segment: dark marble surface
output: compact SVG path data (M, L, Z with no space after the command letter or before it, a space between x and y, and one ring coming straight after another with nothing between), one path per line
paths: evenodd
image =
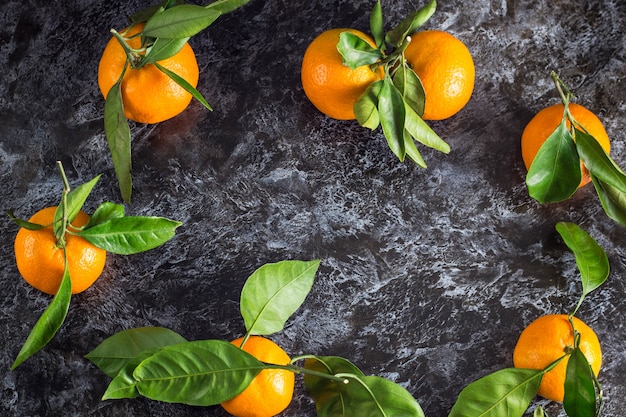
M283 332L272 337L293 355L305 353L345 356L370 374L385 376L405 386L418 400L429 417L446 416L462 387L479 377L512 364L512 351L521 329L540 314L570 312L580 293L574 257L556 237L555 222L571 220L586 229L606 250L613 268L609 281L586 300L579 314L600 335L605 359L600 378L606 392L605 416L626 415L626 343L625 314L626 234L605 216L590 185L564 203L542 207L528 198L519 146L520 132L535 112L557 99L548 73L556 69L580 97L579 102L600 115L613 141L612 156L625 167L626 53L626 7L622 1L443 1L427 27L450 31L465 42L474 55L477 73L475 93L467 107L454 117L431 125L453 148L448 156L426 150L427 171L395 160L380 131L372 133L353 122L332 121L316 111L303 94L299 77L300 60L308 43L321 31L334 27L354 27L367 31L371 0L252 1L242 9L226 16L191 41L201 66L199 89L216 109L211 114L195 102L177 118L157 125L132 125L135 192L127 213L166 216L185 222L174 240L158 250L128 257L110 256L103 276L89 291L74 297L65 325L46 348L13 372L8 369L33 324L51 300L23 283L15 266L11 247L17 228L5 218L0 227L5 243L0 248L0 368L0 416L224 416L222 409L165 404L142 399L100 402L109 379L82 357L104 338L126 328L149 325L167 326L189 339L234 338L244 331L237 302L243 281L260 265L285 259L322 259L314 290ZM82 0L60 2L4 0L0 11L0 174L3 209L13 208L21 218L57 201L62 186L54 162L61 159L74 186L103 172L102 180L88 203L88 212L103 201L120 201L102 128L103 102L96 83L97 64L111 27L124 28L127 16L149 4L145 1L105 2ZM425 2L384 0L385 21L395 23ZM284 416L314 416L314 408L299 381L296 397ZM560 407L540 400L553 416L564 416Z

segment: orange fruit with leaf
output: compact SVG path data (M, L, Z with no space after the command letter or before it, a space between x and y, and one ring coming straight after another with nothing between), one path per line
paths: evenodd
M106 258L106 251L95 246L83 238L72 233L88 223L89 217L86 213L80 211L73 222L69 225L65 237L65 252L59 245L53 230L53 224L56 210L56 206L42 209L33 215L29 222L47 226L37 230L19 229L14 242L14 250L18 270L25 281L35 288L48 294L56 294L64 274L66 254L72 285L72 293L79 293L90 287L99 277L104 269Z
M538 318L527 326L522 332L515 347L513 355L513 360L515 368L544 369L558 359L572 351L575 345L574 330L579 333L580 337L579 347L590 365L595 375L599 373L602 362L602 352L598 338L594 331L580 319L573 317L573 329L567 315L561 314L550 314ZM571 358L567 357L559 363L551 370L544 375L537 394L553 401L562 402L564 398L564 391L567 363Z
M254 378L244 391L233 398L221 403L222 407L234 417L271 417L277 415L287 408L292 401L295 377L293 372L283 369L264 369ZM258 336L250 336L242 347L243 338L238 338L230 343L241 348L262 362L271 364L284 365L290 363L290 357L282 348L272 341L266 338Z
M460 111L469 101L473 92L475 80L475 67L471 53L464 43L448 32L436 30L427 30L412 34L411 39L404 53L405 57L421 81L425 95L424 112L422 118L426 120L440 120L448 118Z
M133 60L129 60L127 52L120 42L115 36L110 39L105 48L101 57L98 68L98 83L102 94L106 98L110 90L119 80L124 72L121 89L124 113L128 119L142 123L158 123L174 117L186 109L192 99L192 95L169 76L152 63L135 68L133 64L145 54L145 48L139 35L144 27L144 23L139 23L121 32L126 42L128 48L133 48L130 56L134 56ZM198 84L199 74L199 69L195 54L190 45L187 43L173 56L156 62L157 64L174 73L186 81L195 88Z
M337 48L341 32L348 32L358 36L374 47L374 42L371 37L362 32L355 29L334 28L321 33L312 41L306 50L302 61L301 80L305 95L318 110L331 118L341 120L351 120L356 118L354 111L354 105L359 97L371 83L382 78L384 74L381 67L374 72L367 64L353 69L345 65Z
M541 110L529 121L524 130L521 137L521 151L524 164L527 170L529 169L541 147L562 121L564 112L564 105L560 103L545 108ZM594 137L606 153L609 154L611 146L609 137L601 121L593 112L578 104L574 103L569 103L568 108L575 120ZM590 175L583 162L580 163L582 176L579 188L585 185L591 181ZM568 119L567 125L570 129L570 123Z

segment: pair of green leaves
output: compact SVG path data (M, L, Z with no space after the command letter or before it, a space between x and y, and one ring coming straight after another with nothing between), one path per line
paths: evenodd
M473 382L463 389L448 417L508 416L515 417L523 416L537 392L543 376L562 360L568 360L567 365L565 385L564 409L569 417L596 417L602 402L601 388L591 369L590 365L579 347L580 336L574 327L575 341L573 350L542 370L508 368L497 371ZM556 229L565 243L575 256L577 266L581 274L582 288L582 295L570 316L573 317L586 296L605 282L610 271L607 254L589 234L573 223L561 222L556 225ZM537 411L536 415L542 415L543 411Z
M378 67L383 67L384 77L370 85L359 98L355 104L354 109L357 120L361 126L374 130L381 126L383 133L392 152L403 162L406 156L419 166L425 168L426 164L414 141L447 154L450 150L449 145L438 136L426 123L422 118L426 98L421 80L409 65L404 57L404 51L410 40L410 35L416 32L436 11L436 1L432 0L424 7L413 12L396 27L385 34L381 3L377 0L370 16L370 29L376 44L375 48L358 36L348 32L341 33L337 48L343 59L344 65L353 69L368 64L374 72ZM389 45L393 51L389 54L384 53Z
M82 208L92 190L99 180L100 175L70 191L63 167L59 161L58 166L65 185L62 199L55 213L55 220L52 226L58 242L64 251L64 234L71 233L81 237L98 247L108 252L125 255L140 253L157 247L174 237L176 227L181 226L180 222L158 217L126 216L124 207L110 202L105 202L98 207L84 227L77 229L69 226ZM14 369L46 345L54 336L64 321L70 305L72 288L71 279L67 265L67 257L65 257L65 266L64 275L60 286L52 301L34 326L12 365ZM31 223L17 218L9 211L10 218L21 227L31 230L37 230L50 226Z
M580 164L581 159L589 172L599 198L605 212L608 216L622 226L626 227L626 176L611 157L607 155L597 140L584 129L574 118L568 108L571 96L570 92L553 71L552 77L561 96L564 106L564 114L560 124L540 148L526 176L526 183L531 197L543 204L563 201L571 197L577 189L580 183L582 174Z
M179 75L161 65L159 61L172 57L185 45L190 38L208 27L221 15L232 11L246 4L250 0L218 0L206 6L185 4L176 0L167 0L130 16L133 24L146 23L140 35L142 39L142 47L139 51L131 48L122 34L112 31L128 55L126 65L118 80L112 87L106 97L104 112L104 128L121 194L124 201L129 202L132 194L131 157L131 134L129 124L124 112L122 89L123 77L128 68L140 68L146 65L154 65L194 97L209 110L213 110L208 102L192 85Z
M241 349L223 340L208 340L188 341L171 330L155 327L146 327L122 331L108 338L86 356L91 361L112 379L102 399L118 399L142 396L155 400L202 406L216 405L233 397L243 391L261 370L271 368L280 368L305 375L305 384L315 401L319 416L376 416L401 415L423 417L423 412L413 397L399 385L380 377L366 376L355 366L343 358L306 355L295 358L287 366L264 364ZM286 322L302 304L310 291L320 262L315 261L285 261L263 265L248 278L242 289L240 300L240 309L246 330L244 341L251 335L267 336L282 330ZM293 364L300 360L304 360L304 368Z

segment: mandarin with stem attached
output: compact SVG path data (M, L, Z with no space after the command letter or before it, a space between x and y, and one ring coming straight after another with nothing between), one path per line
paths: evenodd
M420 79L425 92L424 120L440 120L448 118L460 111L469 101L473 92L475 79L475 68L472 56L466 45L452 34L437 30L425 30L411 35L411 40L404 53L406 59Z
M564 105L560 103L545 108L538 112L530 121L526 126L521 137L521 149L523 161L528 171L539 150L546 140L559 125L563 119ZM568 106L569 110L576 121L594 137L607 154L610 152L610 140L606 131L600 119L592 112L586 108L576 103L570 103ZM579 188L585 185L591 181L589 173L581 160L581 170L582 176ZM570 127L570 122L567 120L567 126Z
M513 355L514 367L520 368L541 370L571 351L574 347L574 331L567 315L561 314L550 314L538 318L527 326L522 332L515 347ZM580 349L588 361L595 375L598 375L602 361L602 353L598 338L593 330L578 318L573 317L573 326L580 335ZM564 396L564 387L567 365L569 358L568 356L543 376L538 392L539 396L562 403Z
M30 230L22 228L18 231L14 244L14 248L17 266L22 278L32 286L48 294L56 294L64 275L65 261L63 248L59 247L53 228L56 206L41 209L31 217L29 222L47 226L38 230ZM73 294L79 293L90 287L98 278L104 269L106 258L106 251L95 246L83 238L72 233L88 223L90 217L85 213L80 211L65 233L65 249Z
M153 64L148 64L138 68L128 67L125 73L121 84L122 98L125 116L129 119L137 122L150 124L161 122L180 114L189 104L192 99L192 95ZM98 83L102 94L106 98L110 90L118 81L123 71L128 59L126 52L116 37L112 37L104 49L98 68ZM195 54L190 45L186 42L181 50L171 57L158 61L158 64L180 76L195 88L199 78L199 70ZM142 47L141 37L137 36L143 28L145 24L137 24L122 32L130 47L139 51Z
M321 112L334 119L341 120L352 120L356 118L354 111L354 104L369 85L375 81L382 79L384 75L382 67L377 68L376 72L366 65L352 69L343 64L342 57L337 48L341 32L349 32L360 37L375 48L375 43L368 35L355 29L334 28L321 33L312 41L306 50L302 61L301 80L305 94L314 106Z
M283 369L264 369L254 378L244 391L233 398L222 403L222 407L234 417L272 417L286 409L291 402L293 395L295 378L293 372ZM271 340L258 336L251 336L242 347L243 338L238 338L230 343L241 348L259 360L265 363L280 365L285 365L290 362L290 358L284 350Z

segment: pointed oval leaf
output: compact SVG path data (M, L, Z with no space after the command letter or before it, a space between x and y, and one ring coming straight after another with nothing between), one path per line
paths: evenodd
M405 102L405 128L415 140L426 146L447 154L450 152L450 146L434 132L426 122Z
M125 216L125 211L124 206L120 205L110 202L105 202L98 206L94 212L91 216L88 223L84 228L88 228L113 218L120 218Z
M396 86L404 98L406 103L415 113L421 117L423 115L425 103L425 94L422 82L415 72L406 65L402 65L398 70L394 76L393 81Z
M105 133L111 154L113 164L122 197L125 202L129 202L132 194L131 161L131 136L127 118L124 113L121 89L121 83L126 67L117 83L113 85L106 97L104 109L104 117Z
M180 0L163 0L163 1L148 7L133 14L129 18L131 22L135 24L145 22L156 13L160 11L180 4L184 4L184 1Z
M511 368L507 368L495 372L479 379L466 386L461 392L448 417L483 417L522 416L537 393L544 371L538 370Z
M384 46L384 22L381 3L380 4L380 0L377 0L374 5L372 10L370 14L370 30L374 39L375 43L378 48L382 50Z
M206 8L202 6L187 4L182 4L156 13L147 21L142 31L142 36L146 37L175 39L180 38L187 38L195 35L209 26L221 15L220 11L214 8Z
M128 216L126 217L110 219L87 229L82 230L79 235L96 246L109 252L124 255L134 254L146 251L157 247L171 239L174 236L176 228L182 224L181 222L159 217Z
M565 243L575 256L576 263L581 275L583 290L583 296L585 296L603 284L609 276L610 270L609 260L603 248L585 231L576 224L568 222L558 222L555 228L563 239Z
M407 129L405 129L404 142L406 156L421 168L427 168L427 166L413 139L413 138Z
M310 374L305 374L304 379L305 386L315 403L318 416L342 415L341 413L337 414L334 410L341 410L341 406L346 402L345 398L346 393L344 384L330 379ZM344 358L333 356L316 356L305 359L304 367L309 370L328 375L345 374L350 374L358 376L364 376L361 370Z
M359 67L366 65L370 65L375 63L382 58L382 53L378 49L373 47L367 42L355 34L346 31L339 34L339 41L337 45L337 49L341 55L343 60L343 64L354 70Z
M563 407L569 417L596 417L596 393L593 372L589 363L581 350L578 346L572 353L568 361L566 371L566 376L564 386L564 394Z
M240 310L248 333L255 335L269 335L282 330L289 317L301 306L312 287L316 272L320 264L320 260L304 261L287 260L276 263L266 264L256 270L247 280L242 289L240 300Z
M624 194L626 194L626 176L616 164L604 151L604 150L594 137L580 130L575 129L576 147L581 159L590 173L602 181L609 184Z
M155 400L167 402L201 406L208 406L218 404L231 398L243 391L260 371L264 369L265 365L249 354L228 342L221 340L203 340L184 343L164 348L146 359L135 368L133 374L138 392L145 397Z
M124 367L142 352L186 342L184 338L174 331L160 327L142 327L125 330L117 333L106 339L84 357L93 363L103 372L110 377L114 377Z
M343 411L345 416L372 416L389 417L394 416L417 417L424 417L424 413L419 404L409 392L398 384L384 378L376 376L367 376L345 375L349 380L349 384L344 384L341 389L343 392L343 404L334 406L335 410L340 406ZM338 415L334 413L324 415ZM337 376L344 376L342 373Z
M401 46L406 37L414 33L429 20L436 10L436 0L430 0L428 4L412 13L408 16L396 27L387 33L386 37L386 41L395 47Z
M51 303L38 320L27 338L11 367L12 371L13 370L31 356L47 345L57 332L63 323L68 311L72 295L71 290L72 286L68 268L66 263L64 274L59 288Z
M363 93L357 100L355 103L354 108L355 115L358 122L361 126L374 130L380 125L380 121L377 106L378 108L378 96L382 87L383 81L379 80L370 84Z
M608 217L612 219L623 227L626 227L626 195L614 187L600 180L591 173L591 178L603 208Z
M378 109L381 126L390 148L400 161L403 161L405 156L404 140L405 122L405 106L403 98L398 90L390 79L387 76L384 80L379 96Z
M47 227L51 225L42 225L34 223L29 222L18 218L16 217L15 216L12 210L7 210L7 214L9 217L11 221L12 221L20 227L24 228L28 230L39 230Z
M540 148L527 173L526 182L530 196L542 204L563 201L572 196L579 186L581 179L580 159L573 139L567 127L565 118Z

